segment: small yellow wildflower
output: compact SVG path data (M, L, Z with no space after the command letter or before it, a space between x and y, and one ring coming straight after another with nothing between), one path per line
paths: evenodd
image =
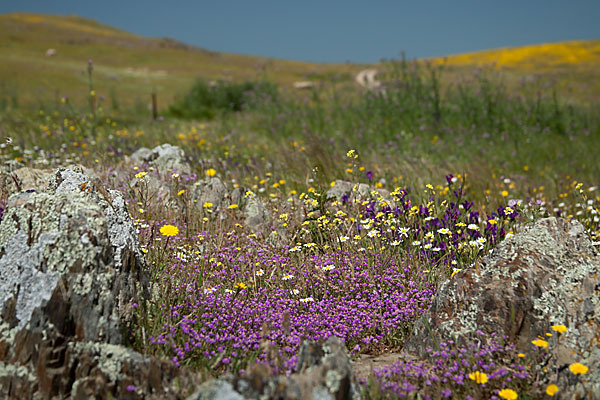
M234 287L236 289L242 290L247 288L247 285L242 282L239 282L235 284Z
M548 346L548 342L542 339L535 339L537 340L533 340L532 343L533 344L538 347L542 347L545 348Z
M551 328L555 331L559 333L563 333L567 332L567 330L566 326L562 325L553 325Z
M211 168L207 170L206 169L205 173L207 176L212 177L216 175L216 170L212 168Z
M523 353L518 353L517 357L518 356L520 358L524 358L525 356L525 354Z
M230 209L234 209L238 208L238 204L232 204L227 207Z
M474 371L476 372L469 374L469 378L479 384L484 384L488 382L488 378L486 374L478 371Z
M178 227L171 225L168 224L163 226L160 229L160 233L165 236L170 237L176 236L179 232Z
M203 205L204 208L209 208L213 207L213 203L209 202L205 202Z
M134 176L139 179L140 179L144 178L147 174L147 172L143 171L138 173Z
M502 398L508 400L516 400L518 397L518 393L511 389L503 389L497 394Z
M184 194L185 192L185 190L180 190L179 192L178 190L177 196L180 196Z
M509 194L509 192L505 190L501 191L502 198L503 197L507 197Z
M588 372L589 368L586 366L580 363L574 363L569 366L569 370L574 374L577 375L581 374L585 374Z
M559 390L558 386L555 384L551 384L547 386L546 390L546 394L547 394L550 396L554 396Z

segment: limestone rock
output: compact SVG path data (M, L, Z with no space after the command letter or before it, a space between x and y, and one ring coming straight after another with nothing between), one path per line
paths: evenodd
M561 398L587 398L583 386L567 368L571 363L580 362L590 367L590 372L581 378L586 381L585 389L593 393L592 398L600 398L600 355L600 342L596 339L600 328L600 259L580 223L556 218L547 218L525 227L521 232L501 243L492 254L469 268L463 270L441 285L429 311L415 324L411 336L405 344L405 352L423 356L427 347L434 348L434 343L451 339L465 343L467 335L478 329L490 333L495 332L501 337L505 335L521 349L526 349L536 337L550 331L551 325L564 324L569 331L561 337L558 347L552 355L551 365L558 365L559 375L557 383L561 389Z
M176 146L173 146L169 144L162 144L151 150L146 148L141 148L132 154L130 158L139 163L147 163L156 168L162 173L171 172L175 172L182 174L191 175L191 167L185 159L185 154L183 150Z

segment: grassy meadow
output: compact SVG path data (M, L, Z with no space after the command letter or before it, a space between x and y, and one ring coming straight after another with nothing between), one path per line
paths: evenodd
M585 86L571 76L589 65L598 67L598 59L555 60L556 68L538 69L516 53L513 67L475 66L474 56L446 60L391 60L377 65L385 91L365 91L352 81L364 65L321 65L206 52L163 40L142 38L76 18L16 14L1 16L0 35L11 38L0 49L0 75L4 98L0 112L0 159L7 165L49 168L76 163L91 167L109 187L121 190L126 195L155 284L154 296L144 304L135 304L138 330L130 332L131 345L140 352L167 358L209 377L229 372L242 373L256 363L266 363L274 374L293 372L298 348L303 340L341 336L353 356L399 351L415 320L427 309L438 285L492 250L503 239L516 233L520 224L550 215L580 220L596 246L600 245L600 165L597 158L600 130L597 83ZM555 325L555 335L546 341L534 337L528 353L520 353L489 331L479 336L478 346L457 350L451 341L432 351L430 365L407 362L376 372L363 388L366 398L395 398L407 395L440 398L516 398L543 398L561 388L540 386L546 352L566 331ZM128 156L141 147L151 148L164 142L182 147L193 170L190 175L158 170L131 161ZM244 193L236 204L194 204L191 194L200 180L216 176L232 191L237 187ZM245 226L243 209L253 198L261 201L270 212L270 229L254 231ZM152 198L152 183L159 182L170 193L171 207ZM151 92L159 92L158 118L152 121L147 105ZM316 79L320 84L307 91L292 91L292 81ZM336 186L351 182L350 194L337 198L326 194ZM50 41L29 45L40 34L66 41L61 48ZM43 56L48 47L57 47L57 57ZM360 183L370 186L367 193L357 194ZM82 43L69 43L71 29ZM598 73L588 66L588 77ZM8 200L3 187L0 201Z

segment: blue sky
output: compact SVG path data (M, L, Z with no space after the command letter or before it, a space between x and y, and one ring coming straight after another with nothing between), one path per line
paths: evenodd
M402 1L306 0L302 1L242 0L187 1L129 0L21 0L0 2L0 13L20 11L84 16L140 35L156 37L170 37L211 50L317 62L376 62L383 58L396 58L403 50L409 58L439 56L492 48L570 40L600 38L600 0L574 0L466 1L438 0Z

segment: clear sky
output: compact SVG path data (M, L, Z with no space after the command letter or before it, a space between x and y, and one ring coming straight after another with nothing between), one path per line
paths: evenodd
M169 37L210 50L318 62L376 62L383 58L396 58L403 50L409 58L431 57L493 48L569 40L600 38L600 0L493 0L426 0L404 1L307 0L299 1L273 0L215 0L211 1L149 0L1 0L0 13L19 11L83 16L141 35L155 37Z

